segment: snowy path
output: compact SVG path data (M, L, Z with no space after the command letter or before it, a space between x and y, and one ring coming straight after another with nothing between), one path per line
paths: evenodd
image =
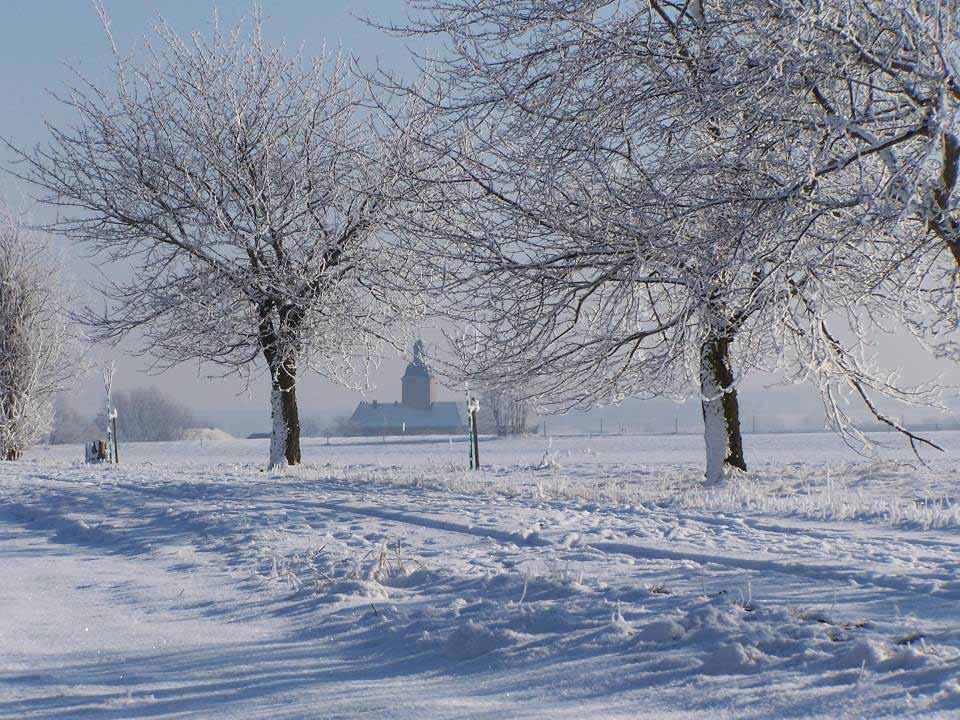
M796 514L700 509L657 501L619 503L544 495L524 463L492 473L478 486L444 468L443 444L376 466L377 445L354 466L316 466L286 477L270 477L248 465L146 462L96 470L51 459L0 466L0 549L6 581L0 585L0 718L242 717L247 718L374 717L420 718L529 717L955 717L960 711L960 535L955 527L923 530L904 523L796 518ZM645 467L597 461L579 476L644 476Z
M90 711L94 716L125 717L157 702L174 684L151 682L144 688L153 661L206 653L216 654L238 644L253 643L267 635L260 623L225 624L208 619L191 609L211 601L211 586L197 587L194 577L177 577L174 582L150 563L122 556L75 553L26 531L14 529L3 536L5 574L8 580L0 591L4 617L0 639L3 649L3 699L0 703L0 717L80 717ZM188 708L189 700L178 692L180 708Z

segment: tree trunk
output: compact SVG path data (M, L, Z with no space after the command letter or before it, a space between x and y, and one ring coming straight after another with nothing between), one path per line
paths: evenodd
M272 425L270 456L270 467L282 467L288 465L298 465L301 461L299 413L296 398L296 363L288 360L272 373L271 407Z
M731 337L721 336L705 342L701 349L700 377L706 451L706 464L705 481L709 484L719 484L724 481L729 468L746 469L741 435L738 400L730 360Z

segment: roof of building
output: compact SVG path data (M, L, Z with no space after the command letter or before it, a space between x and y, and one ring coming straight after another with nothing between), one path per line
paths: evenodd
M414 408L398 403L381 403L375 402L362 402L358 405L351 418L351 423L358 427L371 429L375 431L384 427L395 428L405 426L408 431L435 429L464 428L465 424L460 402L433 402L428 410Z

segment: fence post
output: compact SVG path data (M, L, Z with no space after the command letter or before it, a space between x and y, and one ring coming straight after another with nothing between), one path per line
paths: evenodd
M468 404L468 410L470 415L471 439L472 448L471 469L479 471L480 469L479 451L478 430L478 420L479 400L474 397L471 397Z
M112 424L112 428L114 451L113 455L115 464L119 464L118 440L117 429L117 422L118 412L116 408L114 408L110 416Z

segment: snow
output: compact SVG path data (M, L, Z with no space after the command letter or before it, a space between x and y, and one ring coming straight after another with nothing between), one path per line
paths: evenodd
M908 452L891 448L880 461L855 456L831 435L747 435L749 472L718 488L702 488L702 438L615 436L483 440L484 472L465 471L468 447L462 438L305 440L303 466L264 472L269 440L126 444L120 466L85 466L80 447L36 448L21 462L0 464L0 718L623 718L956 717L960 710L960 514L954 506L960 433L937 433L951 453L911 466Z
M189 428L183 432L183 440L188 441L192 441L200 444L205 443L227 442L234 439L232 435L218 428Z

